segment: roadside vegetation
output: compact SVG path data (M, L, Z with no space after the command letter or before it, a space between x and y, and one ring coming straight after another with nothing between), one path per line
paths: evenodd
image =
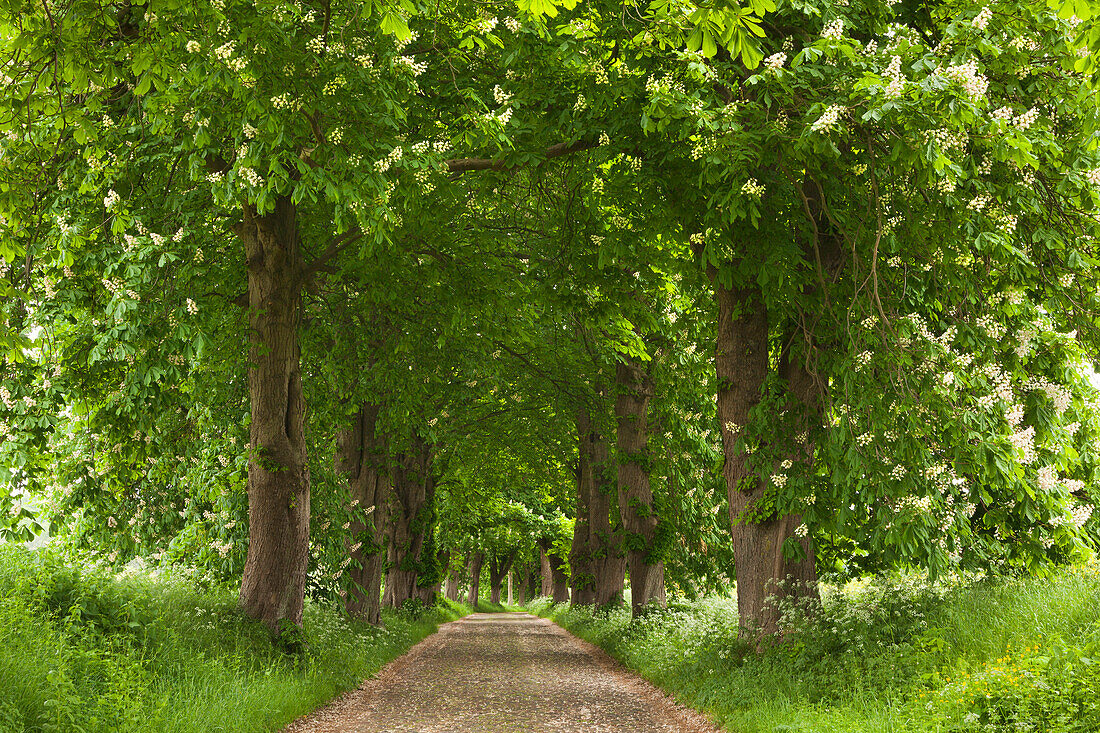
M629 606L600 610L537 599L528 608L600 647L689 706L700 709L729 730L741 733L911 731L1006 733L1022 731L1053 732L1100 731L1100 566L1095 563L1046 578L939 583L911 575L866 579L826 590L821 604L785 608L783 641L757 654L747 641L738 639L737 604L732 597L712 597L694 602L671 602L667 612L655 611L632 622Z
M29 551L13 546L0 547L0 731L151 731L181 733L188 731L271 731L352 687L436 629L438 624L462 616L470 610L453 602L422 613L384 611L382 628L347 618L341 611L307 602L301 634L302 653L291 655L280 651L263 625L247 619L239 609L236 593L224 588L201 589L183 578L117 575L103 570L81 569L48 550Z

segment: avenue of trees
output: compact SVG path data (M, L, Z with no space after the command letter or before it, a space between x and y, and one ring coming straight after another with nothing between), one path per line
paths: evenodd
M0 537L24 540L48 523L53 534L118 566L135 557L187 566L206 578L239 582L242 609L280 634L300 624L305 595L327 599L376 624L380 608L464 593L496 602L510 573L515 594L602 605L630 599L636 615L670 597L735 587L745 633L776 628L776 595L816 594L816 580L911 566L932 572L1033 572L1086 557L1100 544L1100 392L1092 381L1100 342L1100 117L1095 79L1100 30L1092 2L705 2L583 0L453 3L251 0L5 0L0 18Z

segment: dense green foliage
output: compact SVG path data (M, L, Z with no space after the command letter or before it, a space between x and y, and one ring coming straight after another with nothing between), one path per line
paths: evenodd
M1095 557L1100 538L1100 392L1093 382L1100 339L1100 131L1095 2L750 0L743 4L531 0L458 3L246 0L5 0L0 18L0 539L27 539L48 522L58 542L116 570L137 556L217 585L251 574L272 584L242 583L242 604L278 634L305 618L306 657L287 661L230 609L229 597L69 570L11 554L11 622L52 614L44 641L64 664L26 663L53 678L31 677L14 713L65 725L76 701L100 695L103 726L124 727L123 710L161 721L188 653L262 691L269 672L314 701L348 684L427 627L390 616L394 638L337 620L331 607L387 574L388 603L429 602L477 560L497 590L509 566L528 580L550 552L559 582L578 527L606 535L571 557L591 561L629 552L633 578L646 575L656 604L731 587L762 589L806 557L808 580L923 568L934 578L981 572L1043 573ZM851 709L865 679L883 714L932 724L953 688L936 677L960 662L993 676L992 648L963 647L947 617L1008 592L989 585L832 599L759 658L746 656L729 614L710 601L626 629L621 655L658 650L682 619L699 654L665 668L702 686L695 700L737 720L737 696L706 696L739 676L815 708ZM1095 686L1087 653L1065 624L1042 642L1051 660L1013 653L1013 664L1076 701ZM968 711L984 723L1005 715L1092 715L1046 702ZM1092 580L1063 575L1066 605L1091 599ZM580 517L582 475L592 480L602 516ZM1029 615L1027 583L1000 623ZM618 635L626 619L617 610L591 627ZM218 619L214 628L181 616L189 604ZM343 440L371 414L370 426L345 456ZM909 610L933 625L898 627ZM739 621L770 629L758 609Z
M114 574L101 569L83 570L53 553L0 546L0 726L2 731L212 731L264 731L276 729L358 683L435 629L438 624L469 612L464 606L447 605L421 614L386 612L384 629L347 619L334 609L308 605L302 632L306 653L293 658L276 649L264 627L246 619L237 607L235 595L224 588L200 589L187 579Z
M1095 731L1100 725L1100 568L1095 564L1045 578L934 583L921 576L882 576L827 589L822 606L787 608L785 639L759 654L737 637L736 604L730 597L711 597L692 603L673 604L668 611L632 621L627 611L553 605L541 598L528 607L602 648L686 704L704 711L732 732L762 733L780 730L837 733L880 731L1015 733L1023 730L1053 733Z

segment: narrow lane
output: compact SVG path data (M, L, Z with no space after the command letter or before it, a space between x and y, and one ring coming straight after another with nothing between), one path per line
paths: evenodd
M553 623L530 614L475 614L444 626L355 691L287 728L285 733L317 732L394 733L633 733L663 732L710 733L717 731L699 715L677 707L663 693L641 679L622 670L600 650L572 636Z

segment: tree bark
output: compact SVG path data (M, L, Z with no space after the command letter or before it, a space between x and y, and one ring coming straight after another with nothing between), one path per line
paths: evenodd
M623 553L621 532L612 524L612 496L615 491L615 482L611 475L611 463L608 445L596 428L587 409L581 407L575 417L578 439L577 492L577 517L570 557L572 575L573 603L600 606L622 602L626 560Z
M514 561L515 553L511 553L504 556L490 556L489 565L491 596L491 602L496 605L500 605L502 582L507 575Z
M540 555L540 596L549 597L553 594L553 577L550 560L545 548L540 545L539 551Z
M528 571L527 582L527 597L528 601L534 600L539 594L539 583L540 579L539 574L533 568Z
M390 567L386 577L385 604L398 609L412 597L427 601L434 600L434 596L426 598L431 589L418 586L423 568L435 560L430 534L433 530L435 482L432 472L432 460L430 446L418 437L409 451L397 457L393 469L391 513L390 524L392 532L389 550Z
M298 331L303 267L295 208L288 197L278 198L273 213L260 216L246 206L243 220L234 230L244 245L248 275L250 343L249 391L251 416L248 476L249 544L240 590L240 602L245 614L264 623L273 633L283 635L285 623L301 626L309 543L310 482L304 433L306 406L302 392Z
M445 589L445 595L447 599L456 602L458 601L458 593L460 581L460 575L465 566L466 562L462 561L458 566L452 565L449 569Z
M484 561L484 553L478 552L472 555L470 561L470 586L469 603L470 607L476 610L480 600L480 582L482 566Z
M660 519L654 510L649 471L647 412L654 390L652 377L640 362L624 356L616 370L617 397L616 404L618 463L618 487L619 509L624 528L631 587L632 614L636 617L643 614L650 603L662 608L666 606L663 562L659 556L658 536Z
M551 572L551 585L550 594L555 604L568 602L570 598L566 568L568 564L566 558L558 555L552 548L547 548L546 552Z
M783 546L800 522L799 517L791 515L751 522L746 515L764 494L766 487L764 479L750 468L748 454L736 446L738 434L749 423L749 413L760 400L769 365L768 315L759 288L754 285L728 289L715 278L714 286L719 307L716 358L718 383L717 404L725 457L724 472L727 487L737 584L738 605L742 635L768 634L776 632L779 618L775 603L768 600L772 596L806 593L814 580L812 559L791 562L785 558Z
M385 546L385 506L389 499L389 478L386 474L384 440L375 433L379 406L365 402L358 411L351 424L338 434L337 472L347 478L353 506L351 510L353 517L348 536L350 562L348 572L350 582L345 604L347 614L376 625L380 623L381 595L381 580Z

